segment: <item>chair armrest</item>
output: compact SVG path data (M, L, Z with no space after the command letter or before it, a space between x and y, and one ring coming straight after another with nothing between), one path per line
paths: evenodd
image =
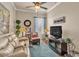
M20 48L22 48L24 51L24 46L17 46L19 47L15 47L14 50Z
M15 48L14 51L13 55L10 56L14 57L27 57L27 55L25 51L25 47L23 46L19 46Z
M19 40L19 42L22 41L26 41L28 39L21 39L23 40Z

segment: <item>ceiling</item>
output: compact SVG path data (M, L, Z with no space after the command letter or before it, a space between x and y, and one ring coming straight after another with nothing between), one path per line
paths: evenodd
M26 8L28 6L34 6L33 2L14 2L14 4L16 8L16 9L21 10L29 11L33 11L34 13L35 9L34 7ZM46 11L54 6L57 2L48 2L41 5L42 6L47 8L47 10L45 10L41 8L38 10L38 11L42 13L42 12L46 12Z

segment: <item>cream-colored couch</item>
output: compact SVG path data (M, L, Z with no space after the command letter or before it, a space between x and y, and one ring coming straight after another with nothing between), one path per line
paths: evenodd
M19 40L16 36L15 34L11 33L11 34L4 36L0 38L0 57L9 57L7 56L12 57L27 57L28 55L28 49L29 47L24 46L20 45Z

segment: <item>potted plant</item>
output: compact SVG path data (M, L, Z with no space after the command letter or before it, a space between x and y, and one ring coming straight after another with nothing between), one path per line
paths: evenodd
M19 37L20 32L18 29L16 32L17 37L18 35Z
M16 24L20 24L22 22L20 20L16 20Z
M20 20L16 20L16 35L19 36L20 32L21 25L20 27L21 20L20 22Z
M19 30L21 26L20 25L16 25L16 29L18 29Z
M48 29L46 28L44 32L44 41L47 45L48 41L48 33L47 35Z
M67 43L72 43L70 38L66 38L64 41Z
M65 41L65 43L67 43L68 48L67 46L68 52L68 54L71 54L71 50L75 50L73 48L74 47L72 42L70 38L66 38ZM72 46L72 49L71 47Z

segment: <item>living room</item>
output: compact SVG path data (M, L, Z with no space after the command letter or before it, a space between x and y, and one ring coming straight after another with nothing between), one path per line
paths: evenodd
M39 2L41 3L37 2L36 3L34 2L0 2L0 22L1 26L0 33L0 40L1 38L0 45L0 56L3 57L34 57L58 57L62 56L71 57L71 56L74 57L79 56L79 52L78 33L79 35L78 31L79 17L78 18L79 12L79 2ZM36 41L32 41L32 39L34 40ZM31 35L34 34L33 36ZM36 6L36 10L35 8ZM59 51L58 49L59 47ZM61 53L60 51L61 49ZM14 48L15 47L17 48Z

